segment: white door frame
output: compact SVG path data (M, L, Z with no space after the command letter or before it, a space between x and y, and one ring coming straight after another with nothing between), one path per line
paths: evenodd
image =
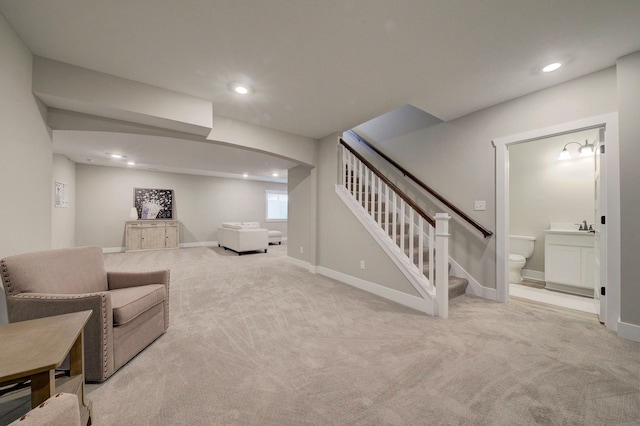
M619 165L618 117L616 112L603 115L561 124L505 137L498 138L493 141L496 151L496 274L497 281L496 299L501 302L507 302L509 298L508 273L509 269L508 259L509 211L509 167L508 146L530 141L592 128L605 127L605 154L603 158L606 163L606 187L601 190L606 191L607 199L606 224L607 228L606 243L607 258L606 301L606 312L605 325L608 329L617 331L620 308L620 192Z

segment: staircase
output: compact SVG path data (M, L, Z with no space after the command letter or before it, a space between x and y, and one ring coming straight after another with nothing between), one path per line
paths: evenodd
M336 192L404 274L427 303L426 312L446 318L448 314L448 300L465 293L468 283L468 279L449 275L451 267L448 256L448 214L440 213L432 218L364 158L341 140L342 148L341 182L336 187ZM437 291L445 287L448 291Z
M399 229L401 225L397 224L395 234L390 227L387 232L390 238L395 238L396 246L404 248L404 254L411 260L413 264L419 264L420 256L422 256L422 272L427 279L430 275L431 256L432 258L430 247L423 247L420 251L419 244L419 235L412 235L409 223L404 222L404 230ZM371 188L367 188L368 190L367 203L363 198L361 204L363 208L376 221L380 215L381 220L387 213L386 203L380 200L380 212L374 207L378 205L378 194L372 194ZM448 295L450 300L465 293L468 283L467 278L458 277L448 274ZM359 192L357 188L352 194L354 198L358 199ZM451 264L447 261L447 271L450 272ZM354 183L359 183L358 178L354 178ZM398 222L397 216L395 221ZM409 241L412 237L413 241Z

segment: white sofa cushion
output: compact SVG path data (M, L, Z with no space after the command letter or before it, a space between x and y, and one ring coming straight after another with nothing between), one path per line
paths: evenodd
M242 222L242 225L243 229L260 229L260 223L258 222Z
M223 222L221 226L224 228L233 229L242 229L242 223L240 222Z
M260 229L260 225L259 222L222 222L222 227L230 229L240 230L241 229Z

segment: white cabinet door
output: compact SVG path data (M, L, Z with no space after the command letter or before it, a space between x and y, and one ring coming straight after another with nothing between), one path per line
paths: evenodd
M581 281L581 268L582 256L580 247L558 245L548 244L545 249L545 280L551 282L568 285L579 286Z

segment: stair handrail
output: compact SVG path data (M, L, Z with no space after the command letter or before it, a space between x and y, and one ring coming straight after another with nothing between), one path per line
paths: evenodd
M336 192L369 231L409 280L421 296L433 303L426 311L444 318L448 317L449 282L448 271L449 256L448 251L448 222L450 218L449 213L438 213L432 217L395 184L352 147L341 138L341 171L340 184L336 185ZM429 263L425 266L425 254L428 254ZM369 220L362 220L363 215L369 215ZM390 211L388 204L389 200L392 204ZM425 246L425 239L429 242Z
M379 178L395 192L402 199L432 226L436 226L435 218L433 218L407 195L396 185L374 166L340 137L340 144L342 145L359 160L366 166Z
M405 176L412 180L412 181L437 199L459 216L483 234L484 238L490 237L494 233L487 229L463 212L444 197L416 177L396 162L352 130L346 132L352 134L356 137L356 139L368 147L390 164L400 171Z

